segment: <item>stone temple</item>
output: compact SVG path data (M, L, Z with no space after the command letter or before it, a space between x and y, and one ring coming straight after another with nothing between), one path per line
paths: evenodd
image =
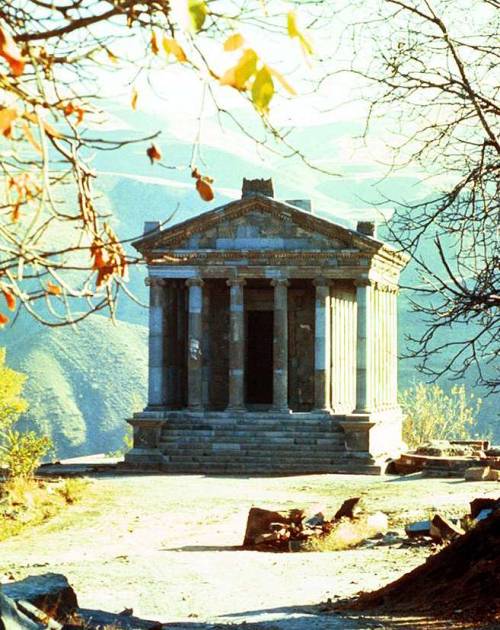
M313 214L307 200L281 201L274 199L272 180L244 180L242 198L162 230L159 223L147 222L144 236L133 244L148 264L149 306L149 386L147 407L128 420L134 430L134 446L126 455L127 464L178 473L253 474L344 472L381 473L387 460L400 449L402 415L397 400L397 299L399 275L408 258L375 238L373 223L359 222L356 232Z

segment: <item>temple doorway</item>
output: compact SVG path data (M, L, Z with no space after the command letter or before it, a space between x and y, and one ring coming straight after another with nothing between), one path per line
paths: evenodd
M246 404L269 406L273 403L273 310L259 310L257 311L247 311L247 332L246 337L247 341L246 358Z

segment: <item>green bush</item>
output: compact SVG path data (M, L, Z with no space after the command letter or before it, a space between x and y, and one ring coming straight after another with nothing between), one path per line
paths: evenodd
M42 459L53 447L52 441L47 437L39 435L33 431L25 432L19 432L12 427L29 406L21 395L26 376L5 366L5 349L0 347L0 464L8 467L8 473L11 478L27 478L32 477Z
M473 394L467 395L465 385L455 385L448 394L437 384L429 385L418 383L400 393L400 402L405 418L403 424L403 439L409 447L414 447L432 440L468 439L475 437L474 430L477 425L477 415L481 406L481 399L475 398Z

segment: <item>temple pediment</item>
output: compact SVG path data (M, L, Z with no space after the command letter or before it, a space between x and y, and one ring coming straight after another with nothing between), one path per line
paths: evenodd
M372 255L382 247L381 243L372 238L367 237L294 206L259 194L253 194L161 231L152 233L135 242L134 246L142 253L147 254L173 251L271 251L316 251L349 250L363 251Z

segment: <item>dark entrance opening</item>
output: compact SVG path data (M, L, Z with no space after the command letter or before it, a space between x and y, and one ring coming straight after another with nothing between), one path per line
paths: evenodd
M247 311L247 326L246 375L246 404L271 405L273 397L273 311Z

